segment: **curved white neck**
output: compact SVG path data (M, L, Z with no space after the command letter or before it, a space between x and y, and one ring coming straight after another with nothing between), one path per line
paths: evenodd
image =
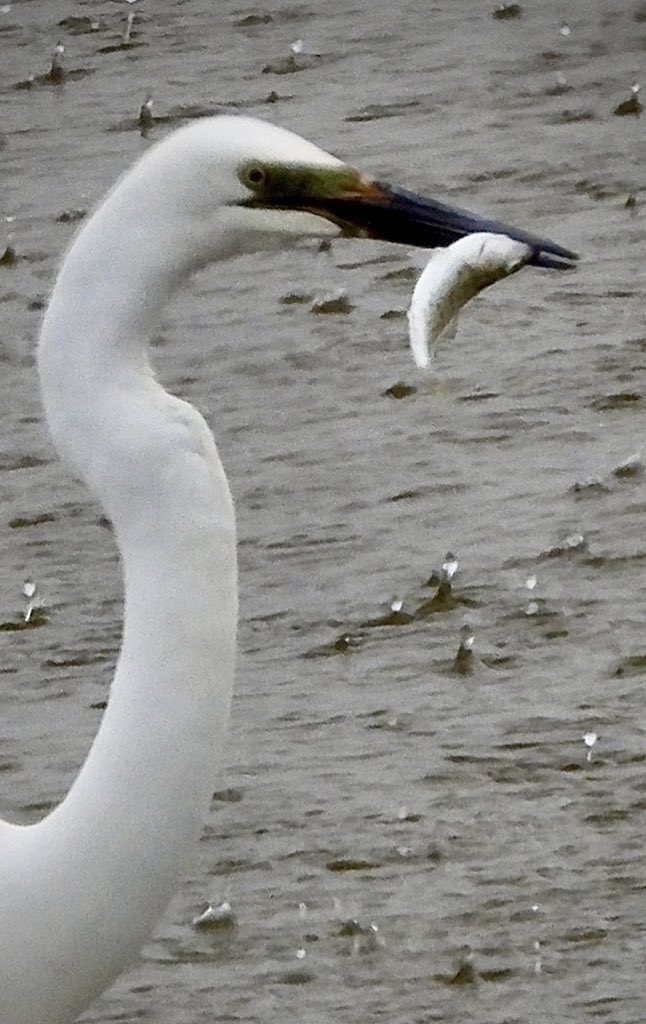
M117 237L116 226L124 223L118 190L79 235L63 265L43 327L38 357L44 406L54 441L90 485L113 523L125 573L125 606L123 643L107 709L85 764L64 801L41 823L25 828L0 823L0 847L9 869L0 880L0 963L8 970L0 985L3 1024L57 1024L69 1021L134 958L190 863L213 791L216 754L221 748L231 700L236 622L235 522L229 490L210 431L195 409L166 393L155 381L148 363L147 340L158 307L194 266L194 253L143 216L134 219L126 237ZM157 266L147 263L151 244L176 247L177 256L170 271L162 258Z

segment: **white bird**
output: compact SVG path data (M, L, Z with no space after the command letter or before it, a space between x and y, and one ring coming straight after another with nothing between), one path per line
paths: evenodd
M38 824L23 826L0 820L0 1018L3 1024L68 1024L133 961L193 859L213 789L217 763L224 744L233 680L237 611L236 544L233 502L213 438L201 415L187 403L167 394L153 377L147 343L165 303L195 269L241 252L288 244L302 236L364 235L425 246L446 244L472 230L495 230L488 222L378 182L287 131L247 118L215 117L186 126L148 151L80 228L62 264L43 323L37 354L44 412L55 445L92 489L113 523L123 565L125 593L123 639L107 709L87 758L64 800ZM568 266L575 257L561 246L499 226L528 243L536 265Z
M460 239L446 248L435 252L416 283L408 312L410 346L417 366L426 367L430 366L431 354L441 337L464 305L486 287L518 270L531 259L532 251L529 245L501 234L475 233Z

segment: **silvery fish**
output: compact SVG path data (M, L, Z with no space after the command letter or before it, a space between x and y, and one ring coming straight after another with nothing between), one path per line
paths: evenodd
M414 360L419 367L428 367L439 338L464 305L486 287L517 271L530 260L533 251L530 247L505 235L490 233L474 233L460 239L449 246L435 251L415 285L408 314L410 344Z

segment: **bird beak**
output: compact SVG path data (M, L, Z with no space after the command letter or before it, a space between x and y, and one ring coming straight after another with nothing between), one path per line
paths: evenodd
M311 196L306 208L312 212L336 222L344 235L379 239L424 248L444 247L469 234L480 232L502 234L528 245L532 252L528 263L534 266L557 269L570 269L578 258L577 254L551 241L494 220L486 219L459 208L357 174L351 187L346 180L345 187L333 195L329 194L319 200Z
M268 164L260 165L254 162L240 170L243 179L252 193L240 204L248 207L305 211L336 223L345 236L372 238L425 248L446 247L466 235L483 232L505 235L528 246L532 252L527 263L540 267L564 269L573 267L578 255L551 241L510 226L376 180L341 162L330 165Z

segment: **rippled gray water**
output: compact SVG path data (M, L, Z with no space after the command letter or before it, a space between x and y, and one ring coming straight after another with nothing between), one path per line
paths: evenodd
M48 604L46 626L1 633L0 762L4 813L34 818L64 794L97 728L120 636L120 579L112 541L91 498L57 463L42 430L33 358L41 305L73 227L59 216L93 204L122 169L190 108L243 109L283 124L376 173L553 237L585 256L574 275L523 272L467 311L457 338L441 347L433 386L411 366L403 319L383 314L406 307L421 255L359 241L242 259L204 273L168 313L158 344L160 374L170 387L199 406L214 427L238 504L242 594L241 647L231 741L202 844L202 868L184 884L139 965L94 1006L86 1020L195 1024L199 1021L393 1022L642 1021L644 938L644 559L645 480L640 470L614 471L643 446L645 334L642 320L644 119L612 115L644 68L646 5L636 2L525 2L519 18L494 19L495 0L392 4L144 2L137 6L133 48L116 49L127 8L116 3L23 2L0 12L2 204L18 259L0 268L2 437L0 453L0 621L20 619L22 579L34 576ZM411 613L435 592L423 585L451 548L459 557L455 607L397 626L373 626L396 593ZM196 933L189 923L205 899L232 903L239 926L226 934ZM355 308L347 315L314 315L309 302L281 302L290 293L314 297L343 287ZM45 71L60 38L67 68L92 72L58 85L14 86ZM320 56L294 74L265 73L299 37ZM452 663L465 619L475 630L476 670L461 676ZM149 89L161 122L145 141L133 123ZM399 401L383 393L398 381L418 389ZM378 936L342 934L354 918ZM588 762L582 736L590 730L600 736ZM70 14L100 22L59 25Z

